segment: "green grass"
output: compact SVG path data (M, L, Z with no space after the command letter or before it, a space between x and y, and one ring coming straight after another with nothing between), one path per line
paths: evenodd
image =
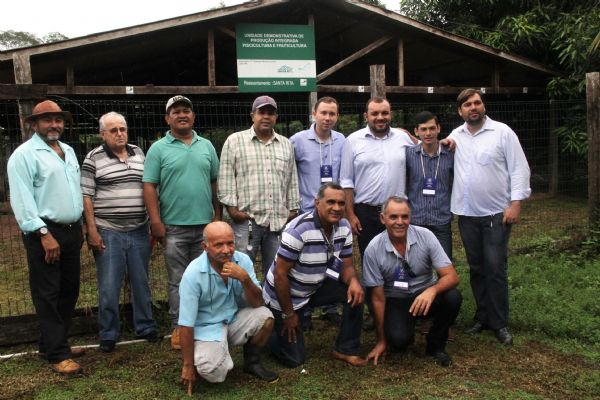
M406 354L388 354L381 365L355 369L330 358L337 330L319 320L314 321L315 329L307 335L309 361L302 368L286 369L267 356L264 361L268 367L279 372L281 379L271 385L256 380L242 373L240 348L232 350L235 366L223 384L196 383L193 398L210 399L399 399L597 399L600 391L600 258L580 251L578 245L585 228L585 204L578 200L552 199L525 203L523 223L514 229L509 262L509 276L511 311L511 326L515 334L515 345L511 348L501 347L489 331L473 337L460 332L472 322L474 306L468 280L468 272L462 248L455 246L457 268L462 279L460 286L464 301L448 350L454 360L454 365L447 369L436 366L424 352L424 326L419 326L416 342ZM44 361L30 355L0 362L0 399L188 399L182 386L178 383L181 365L180 354L171 350L167 340L157 344L146 343L117 347L117 351L107 355L91 349L81 361L86 374L79 378L63 378L51 372ZM362 353L366 354L375 343L374 333L370 332L362 336ZM0 353L34 350L34 345L22 345L17 347L0 349ZM74 338L76 344L96 343L96 335ZM164 310L159 307L157 315L163 331L168 330ZM154 258L156 274L164 274L160 258ZM86 278L85 285L93 286L93 279ZM0 279L11 275L0 271ZM461 241L455 233L455 244Z

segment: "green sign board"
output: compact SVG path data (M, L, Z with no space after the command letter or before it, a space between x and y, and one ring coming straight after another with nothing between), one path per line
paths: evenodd
M236 33L238 84L240 92L305 92L316 91L316 70L314 36L314 30L312 26L304 25L254 24L236 24Z

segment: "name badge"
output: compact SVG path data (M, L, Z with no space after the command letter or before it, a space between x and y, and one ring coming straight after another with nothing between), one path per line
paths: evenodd
M423 189L422 191L423 195L428 196L434 196L436 192L437 182L436 178L434 177L425 177L424 181L423 182Z
M399 265L396 267L393 287L398 288L401 292L405 293L409 293L409 280L410 278L405 270Z
M339 258L334 255L329 259L327 268L325 272L326 276L334 280L339 280L339 277L342 265L342 261Z
M332 169L332 165L321 165L320 170L321 183L330 182L334 181L333 180Z

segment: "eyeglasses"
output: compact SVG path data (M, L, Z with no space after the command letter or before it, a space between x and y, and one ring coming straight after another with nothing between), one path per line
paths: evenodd
M399 260L401 261L400 262L403 270L407 272L408 276L411 278L415 278L416 276L415 272L413 271L407 261L403 258Z
M115 135L118 133L127 133L127 128L125 127L115 127L108 130L103 130L104 132L108 132L114 135Z

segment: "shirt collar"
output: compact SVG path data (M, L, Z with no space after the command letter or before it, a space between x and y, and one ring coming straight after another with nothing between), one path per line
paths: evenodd
M446 146L439 144L440 154L447 154L449 150ZM415 152L418 154L422 153L422 143L416 145L415 144L416 148ZM437 153L436 155L433 157L437 157Z
M102 146L104 150L109 158L118 158L110 148L104 143ZM126 148L128 156L131 157L135 155L135 153L133 149L129 144L126 144Z
M37 132L35 132L31 139L35 149L38 150L45 150L52 151L52 150L48 144L41 138ZM58 141L59 145L62 144L60 143L62 142ZM62 150L62 145L61 148Z
M168 143L171 143L175 141L182 141L179 139L177 139L172 135L170 130L169 129L166 133L165 137ZM200 139L199 138L198 134L194 131L196 130L192 130L192 135L193 135L191 144L192 143L193 143Z
M410 224L407 231L407 252L408 254L408 249L416 242L416 238L414 236L414 228ZM389 235L386 230L383 236L385 250L390 253L395 253L395 249L390 240ZM408 255L407 253L406 256Z
M380 138L373 134L368 125L365 128L364 137L370 137L376 140L384 140L392 138L395 134L395 133L391 127L389 128L388 132L384 137Z
M257 136L256 132L253 127L252 125L250 128L250 133L251 133L250 137L250 141L255 140L256 140L262 143L258 137ZM273 136L264 144L267 144L271 142L272 141L280 141L279 136L273 129Z
M317 124L313 123L310 128L308 134L308 138L309 140L313 140L318 143L328 143L326 142L322 142L322 140L317 136L316 129L316 125ZM329 141L333 142L337 140L338 139L334 134L335 130L331 130L330 139Z
M493 126L492 125L495 121L491 119L488 115L487 116L486 114L484 123L481 129L473 134L472 135L474 136L486 131L490 131L494 130ZM468 129L466 121L462 126L462 132L471 135L471 134Z

